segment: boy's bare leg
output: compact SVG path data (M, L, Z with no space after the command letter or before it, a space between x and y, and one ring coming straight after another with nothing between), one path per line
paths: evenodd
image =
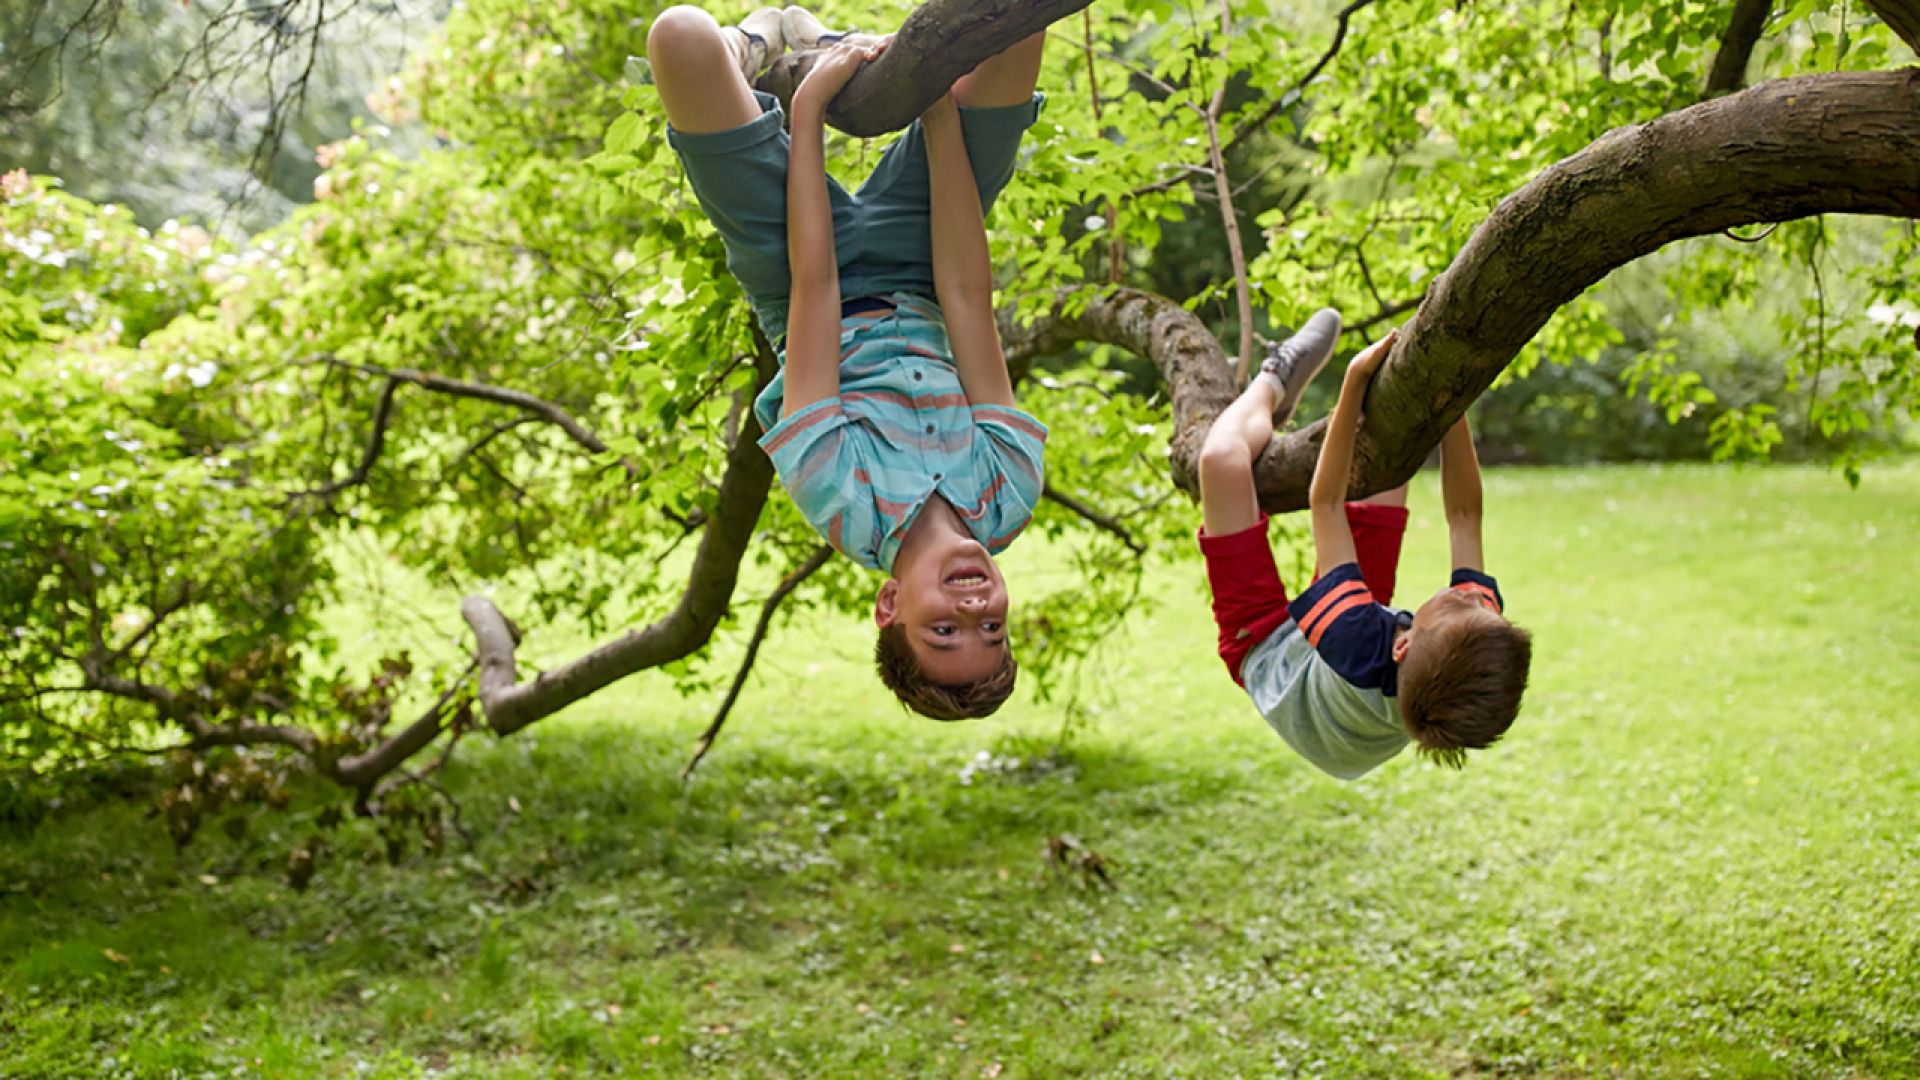
M660 14L649 29L647 47L655 82L672 127L686 134L726 131L746 124L761 116L761 109L740 69L735 43L727 39L740 33L736 27L723 29L707 11L688 5L673 6Z
M1021 105L1030 101L1037 84L1046 38L1044 31L1019 42L985 61L955 83L951 92L959 105L976 108Z
M1209 432L1201 453L1200 476L1205 533L1219 537L1257 525L1261 515L1251 468L1272 437L1277 413L1282 422L1290 418L1309 382L1331 357L1340 333L1340 318L1333 309L1320 309L1301 328L1273 350L1252 382L1218 417Z
M1217 417L1206 438L1200 455L1199 472L1204 532L1210 536L1230 535L1257 525L1261 517L1252 465L1268 443L1273 433L1273 416L1279 396L1269 382L1255 381Z

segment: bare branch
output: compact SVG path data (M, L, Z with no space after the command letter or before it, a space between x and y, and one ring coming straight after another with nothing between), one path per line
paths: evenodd
M1375 314L1344 325L1342 334L1360 334L1365 336L1367 331L1380 323L1390 321L1420 306L1421 299L1416 297L1385 303Z
M449 378L414 369L388 369L376 365L347 362L325 355L324 361L343 368L411 384L436 393L510 406L540 417L564 431L575 443L595 454L607 454L610 447L562 406L522 391L486 384ZM628 472L638 474L638 467L623 460Z
M1703 96L1713 98L1737 91L1745 85L1748 64L1770 13L1772 0L1736 0L1729 23L1713 62Z
M1230 261L1233 272L1240 334L1239 349L1234 366L1235 386L1246 385L1253 347L1253 323L1247 266L1219 131L1219 121L1227 90L1227 81L1225 77L1214 91L1203 117L1208 136L1210 161L1221 218L1227 239ZM1231 35L1231 19L1226 0L1222 0L1220 57L1224 69L1228 58L1227 51Z
M771 462L757 444L762 430L750 413L729 452L715 505L696 551L681 600L673 611L645 628L630 631L569 663L542 673L530 683L518 683L514 655L517 636L495 606L484 597L470 596L462 603L462 614L475 633L480 664L480 699L492 730L506 736L636 671L673 661L703 646L727 609L737 577L738 567L768 494L773 476Z
M1120 539L1122 543L1137 555L1144 555L1147 547L1114 518L1099 511L1075 497L1063 492L1048 481L1043 484L1042 496L1067 510L1094 526Z
M1313 66L1289 87L1276 95L1265 110L1255 117L1242 123L1225 146L1225 151L1230 153L1267 124L1277 114L1297 101L1308 85L1337 57L1347 37L1350 20L1357 12L1370 5L1375 0L1352 0L1338 12L1335 33L1330 44Z
M1094 45L1091 9L1082 9L1083 23L1083 45L1092 111L1096 132L1103 134L1102 119L1102 102L1095 65L1096 51ZM1124 247L1117 228L1117 208L1114 200L1109 194L1104 201L1105 222L1108 233L1108 281L1117 284L1122 278L1124 266Z
M298 499L306 498L327 499L346 489L365 482L383 450L387 427L390 419L394 397L401 384L399 378L389 377L383 387L375 409L367 444L359 462L347 476L316 488L294 493L293 498Z
M341 783L358 789L364 794L380 779L432 742L445 727L445 712L449 704L468 683L482 659L475 657L458 678L451 681L431 706L411 724L365 752L341 759L331 769L333 777Z
M817 546L805 561L788 573L763 603L759 618L742 660L727 694L709 725L699 738L695 753L682 770L681 781L686 781L708 752L736 702L755 661L760 646L767 634L773 617L780 604L801 584L829 561L835 551L830 545Z

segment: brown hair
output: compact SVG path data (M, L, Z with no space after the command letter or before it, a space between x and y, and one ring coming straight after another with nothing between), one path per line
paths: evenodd
M1531 653L1531 635L1502 618L1484 617L1461 620L1438 628L1411 644L1400 666L1398 700L1404 726L1424 757L1457 769L1464 764L1465 750L1484 748L1499 739L1513 723L1527 684Z
M937 720L948 721L989 716L1008 699L1014 689L1018 666L1009 648L1000 667L987 677L970 682L947 685L933 682L924 674L910 645L904 624L896 623L880 628L875 650L875 661L881 680L905 706L922 715Z

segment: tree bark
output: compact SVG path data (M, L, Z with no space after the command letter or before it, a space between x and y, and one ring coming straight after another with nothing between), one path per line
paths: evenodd
M859 70L828 107L827 120L835 128L855 137L870 137L905 128L959 79L985 60L1091 4L1092 0L927 0L905 19L883 57ZM818 50L786 54L759 78L758 86L789 105L792 93L819 54ZM851 27L880 34L881 27Z
M1829 74L1774 81L1638 125L1617 129L1546 171L1498 206L1428 292L1369 391L1349 489L1356 499L1407 481L1445 432L1558 310L1613 270L1674 241L1755 223L1791 220L1824 213L1858 213L1920 219L1920 67L1890 72ZM1172 301L1136 290L1095 288L1059 296L1051 314L1026 327L1002 324L1010 359L1021 365L1078 340L1111 343L1152 359L1171 388L1174 424L1170 465L1176 485L1195 493L1198 452L1207 427L1232 397L1225 355L1198 320ZM1304 508L1325 424L1275 438L1255 465L1262 507L1271 513Z
M1721 96L1738 91L1745 86L1746 71L1771 9L1771 0L1736 0L1729 24L1713 62L1703 96L1710 98Z
M1156 294L1128 287L1103 286L1060 291L1050 313L1022 327L1003 314L999 329L1011 372L1016 379L1024 377L1033 359L1082 342L1111 344L1153 361L1170 390L1174 430L1171 437L1170 460L1174 482L1189 493L1197 492L1197 466L1200 447L1214 418L1233 400L1232 362L1203 322L1179 304Z

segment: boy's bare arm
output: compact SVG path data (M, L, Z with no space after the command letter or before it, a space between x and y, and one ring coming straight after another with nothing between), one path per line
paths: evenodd
M936 295L943 312L959 380L969 403L1014 406L1014 397L994 316L992 270L978 189L964 141L957 105L948 93L922 114L922 127L929 159L931 238Z
M1467 419L1464 415L1446 434L1441 444L1442 499L1449 530L1453 568L1484 571L1484 556L1482 542L1482 488L1479 466Z
M1311 518L1316 560L1316 576L1358 558L1345 510L1352 467L1353 453L1367 386L1397 337L1397 330L1357 355L1350 363L1318 457L1310 491Z
M841 304L831 208L824 165L824 114L827 105L858 68L882 49L841 44L815 65L793 96L787 187L788 256L792 282L789 300L783 417L839 394Z

